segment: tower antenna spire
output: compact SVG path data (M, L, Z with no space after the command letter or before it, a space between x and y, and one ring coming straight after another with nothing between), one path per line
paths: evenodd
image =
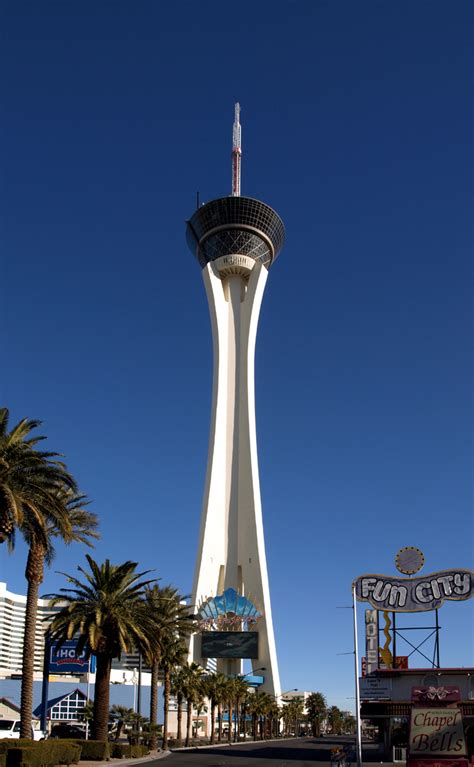
M235 114L233 128L232 166L232 196L240 196L241 192L241 156L242 152L241 147L241 136L240 113L240 105L237 101L235 105Z

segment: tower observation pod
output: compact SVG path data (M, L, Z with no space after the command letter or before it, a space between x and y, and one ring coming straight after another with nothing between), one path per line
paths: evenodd
M214 367L210 437L198 552L192 595L199 630L190 639L189 659L229 675L242 674L244 659L250 659L253 670L262 677L255 682L265 691L278 696L280 688L265 551L257 455L254 380L254 360L258 318L269 269L284 244L284 224L274 210L264 203L254 199L240 196L240 107L236 104L232 158L232 195L207 202L197 209L187 224L187 243L201 266L209 307L213 339Z

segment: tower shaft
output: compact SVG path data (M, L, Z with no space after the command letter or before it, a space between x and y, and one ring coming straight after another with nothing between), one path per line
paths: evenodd
M208 460L197 562L193 587L193 604L197 605L212 595L221 594L226 588L233 588L253 601L263 615L258 624L259 656L253 663L254 668L265 668L263 689L274 694L280 693L280 686L273 629L265 551L259 481L255 416L254 361L258 318L268 272L262 263L243 256L235 256L208 263L202 271L210 310L213 339L214 359L212 410ZM241 672L241 660L220 660L217 667L224 672L233 674ZM200 653L200 636L195 634L190 645L190 658L205 665Z

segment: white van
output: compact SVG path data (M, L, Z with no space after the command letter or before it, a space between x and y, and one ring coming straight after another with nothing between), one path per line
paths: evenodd
M0 718L0 739L6 738L9 739L20 739L20 720L9 719L5 718ZM37 741L45 739L43 731L39 729L34 729L32 726L31 731L31 738Z

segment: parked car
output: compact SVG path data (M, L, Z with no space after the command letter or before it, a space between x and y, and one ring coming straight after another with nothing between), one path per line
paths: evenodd
M0 718L0 739L20 739L20 720ZM44 733L42 730L31 727L31 739L39 741L40 740L44 740Z
M49 737L55 739L66 739L70 738L79 739L85 739L86 733L84 728L78 725L67 723L60 723L53 726Z

